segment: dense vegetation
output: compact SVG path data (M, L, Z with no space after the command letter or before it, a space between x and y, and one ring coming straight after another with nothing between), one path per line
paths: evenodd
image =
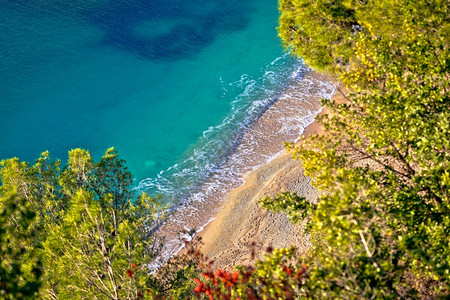
M294 222L307 217L313 247L305 256L291 260L293 254L287 249L282 256L278 250L254 267L241 272L232 286L223 285L218 289L210 276L196 288L204 293L252 299L267 298L367 299L380 298L450 298L450 212L449 194L450 182L450 134L449 67L450 10L448 1L434 0L403 1L399 0L336 0L280 0L280 20L279 33L285 46L313 67L331 73L344 87L345 100L338 102L324 101L328 111L321 119L326 129L325 135L302 139L300 145L287 144L294 157L303 163L306 174L314 178L314 185L324 192L316 205L294 194L284 193L275 198L265 198L260 202L265 208L286 212Z
M275 198L265 198L260 202L266 208L287 213L294 222L307 218L313 248L305 255L299 258L294 249L268 249L267 257L253 266L239 267L234 271L215 270L206 262L198 264L202 258L191 243L185 256L172 259L158 274L151 275L147 267L160 249L160 243L153 235L153 230L165 216L161 204L145 195L134 195L131 176L113 148L98 162L94 162L87 151L78 149L70 151L67 166L61 167L61 161L51 161L46 152L32 165L14 158L0 162L0 298L67 298L134 299L143 297L184 299L190 297L227 299L328 298L351 299L396 298L450 298L450 166L449 35L449 3L445 0L364 0L280 0L281 14L279 32L285 46L313 67L333 74L344 86L345 101L338 102L324 101L330 112L320 118L326 129L326 134L301 140L299 145L287 144L295 159L302 161L306 173L314 178L314 184L324 192L317 203L310 203L295 194L284 193Z
M328 130L325 136L313 138L297 147L291 145L294 157L302 161L307 173L315 178L315 185L326 192L311 215L312 235L317 240L311 255L310 279L303 293L310 295L345 298L368 298L373 297L392 298L449 295L450 271L450 159L449 42L450 30L448 1L281 1L280 34L285 44L307 59L311 65L333 72L349 90L345 103L327 103L332 111L322 120Z
M161 248L161 243L153 235L154 228L165 218L165 210L156 199L151 199L145 194L135 197L132 187L132 177L115 150L111 147L99 161L95 163L88 152L80 149L70 150L67 165L62 169L60 161L52 161L46 151L32 166L15 158L1 161L0 177L2 184L0 188L0 299L38 298L53 299L71 299L75 298L96 299L134 299L159 295L183 297L183 293L191 293L194 284L191 280L187 281L188 275L197 269L198 259L192 251L170 261L159 274L151 275L148 268Z

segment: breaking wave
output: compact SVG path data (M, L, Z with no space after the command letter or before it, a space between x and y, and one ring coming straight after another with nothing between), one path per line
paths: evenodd
M161 172L154 178L148 178L140 182L137 188L140 192L145 192L153 196L161 194L165 202L169 203L173 214L161 229L166 239L165 257L174 254L182 247L178 232L182 229L195 228L198 232L211 220L220 207L227 192L242 185L247 174L276 157L283 149L283 142L296 140L321 109L320 100L324 98L330 99L336 87L325 78L315 73L300 61L285 54L266 66L260 78L252 78L244 73L236 82L226 83L221 80L223 92L222 98L230 102L230 112L218 126L208 128L193 146L186 152L182 161Z

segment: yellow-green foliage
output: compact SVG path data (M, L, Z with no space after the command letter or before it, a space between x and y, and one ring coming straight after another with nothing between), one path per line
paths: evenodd
M0 168L0 299L36 298L55 299L135 299L154 295L183 294L192 293L193 282L188 279L195 270L196 258L184 257L177 260L177 277L164 273L152 276L148 267L162 246L153 235L154 228L167 216L165 210L156 199L151 199L145 194L135 197L133 189L131 175L115 150L111 147L99 162L94 162L88 151L80 149L70 150L67 165L62 169L60 161L51 161L48 152L44 152L34 165L22 162L15 158L2 161Z
M16 192L13 190L8 192L0 194L0 299L34 299L40 287L41 263L37 255L37 248L39 244L33 244L33 236L37 233L33 225L36 219L36 215L31 209L24 199L18 197Z
M349 90L345 103L325 102L332 112L321 119L327 130L326 135L302 140L300 146L288 145L295 159L301 160L307 174L314 177L314 185L325 191L316 208L310 207L313 247L308 256L310 262L309 279L302 295L314 298L347 298L351 299L449 296L450 277L450 206L449 202L450 144L449 58L450 14L448 1L434 0L401 1L311 0L280 0L281 14L279 32L286 47L315 67L333 72ZM296 205L287 206L281 200L278 205L292 215Z

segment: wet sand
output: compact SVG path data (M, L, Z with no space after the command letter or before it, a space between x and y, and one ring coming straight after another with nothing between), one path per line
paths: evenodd
M271 98L255 120L243 127L241 132L233 141L234 145L223 163L212 171L202 182L198 189L187 195L173 213L168 221L161 226L159 233L164 239L165 246L162 257L163 260L177 253L185 245L179 240L187 237L180 232L193 228L200 231L224 208L224 203L231 191L231 195L235 195L240 191L244 190L244 194L240 196L230 196L239 198L260 197L277 194L282 189L287 190L292 189L306 192L308 185L305 178L299 181L297 174L302 174L302 170L297 170L298 163L292 162L286 153L282 159L276 155L283 152L283 142L296 140L304 127L311 123L320 107L320 99L331 97L335 87L329 79L310 70L296 74L294 83L283 88L276 97ZM283 169L290 170L292 179L281 179L278 190L274 187L278 184L270 183L273 176ZM246 178L249 183L252 177L256 183L250 191L245 189L248 185L243 186ZM242 244L254 241L246 237L238 247L243 248ZM271 185L270 191L262 192L261 188L267 185ZM259 176L259 169L267 169L263 175ZM288 223L274 225L290 227ZM250 214L259 220L258 214ZM290 180L299 182L288 184ZM256 203L256 198L251 201Z
M311 179L303 175L303 169L301 163L292 159L290 153L285 151L269 163L262 166L248 175L244 184L228 194L222 207L212 222L206 226L204 230L199 233L203 240L202 252L214 262L214 266L229 269L238 264L248 264L261 257L269 246L276 248L293 245L297 247L300 252L305 251L310 245L308 237L302 233L302 224L296 225L290 223L286 215L282 213L273 213L259 207L257 202L265 196L274 196L281 192L287 191L296 192L310 201L317 201L320 192L311 186ZM318 134L323 133L323 126L314 121L304 130L303 135ZM342 94L338 92L332 98L336 101L342 101Z

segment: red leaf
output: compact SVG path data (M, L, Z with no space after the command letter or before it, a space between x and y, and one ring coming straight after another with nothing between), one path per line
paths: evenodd
M234 284L237 280L239 276L239 273L236 271L235 271L232 276L232 281Z
M133 271L128 269L126 273L127 276L131 278L133 275Z
M216 272L215 276L217 277L221 277L221 279L224 275L222 269L218 269Z

